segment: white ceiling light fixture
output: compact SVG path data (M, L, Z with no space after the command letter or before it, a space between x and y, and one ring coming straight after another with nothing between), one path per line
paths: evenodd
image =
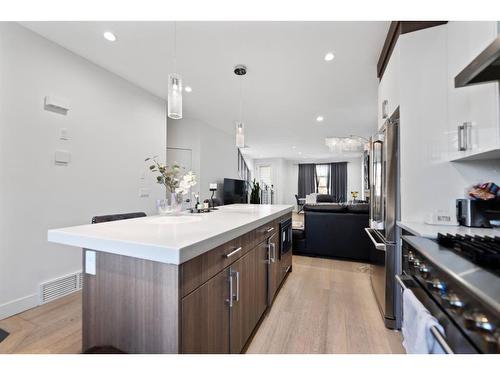
M168 108L167 112L169 118L176 119L182 119L182 79L181 75L177 73L171 73L168 77ZM177 33L177 26L175 21L174 24L174 62L173 64L174 72L176 71L176 55Z
M324 117L320 115L321 116L317 116L316 121L319 122L323 122L324 121Z
M335 56L332 52L328 52L328 54L327 52L324 58L325 61L331 61L333 60Z
M331 152L340 154L351 153L360 153L364 150L365 144L369 142L368 139L358 136L351 135L347 137L331 137L325 138L325 145L329 148Z
M109 31L107 31L103 33L103 37L107 40L111 42L113 42L117 40L116 35Z
M185 89L184 90L189 93L192 92L192 88L189 86L185 86Z
M239 148L244 148L245 146L244 124L243 121L243 78L246 74L247 70L246 66L242 65L237 65L234 69L234 74L240 78L240 105L239 116L240 120L236 122L236 146Z

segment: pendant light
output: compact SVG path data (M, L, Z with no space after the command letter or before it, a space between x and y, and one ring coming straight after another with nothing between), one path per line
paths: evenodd
M247 70L246 66L242 65L238 65L233 69L236 76L241 76L240 81L240 105L239 116L240 120L236 122L236 147L241 148L245 148L244 124L242 120L243 118L243 88L242 86L243 80L242 76L246 75Z
M167 112L169 118L176 119L182 119L182 77L178 73L171 73L168 77L168 108ZM174 72L176 71L176 23L174 20L174 65L173 63Z
M244 125L243 123L238 121L237 123L236 121L236 146L239 148L243 148L245 147L244 134Z

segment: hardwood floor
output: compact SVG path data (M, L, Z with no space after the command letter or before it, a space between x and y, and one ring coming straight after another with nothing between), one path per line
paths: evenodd
M0 343L0 353L79 353L81 350L81 339L82 333L81 324L82 320L81 307L81 293L78 292L38 307L32 309L0 321L0 327L11 333L4 341Z
M361 263L295 256L293 260L293 271L286 281L277 297L271 310L261 325L246 353L368 353L404 353L399 332L385 329L370 284L368 266Z
M276 299L272 308L264 319L247 350L248 353L404 353L400 333L386 329L383 324L369 282L368 267L361 263L293 256L293 271L286 281ZM0 327L11 333L0 345L0 353L79 353L81 346L81 293L77 293L0 321Z

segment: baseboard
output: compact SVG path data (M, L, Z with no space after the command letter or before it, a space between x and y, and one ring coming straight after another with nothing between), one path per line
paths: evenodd
M33 294L27 296L4 303L0 305L0 320L1 320L24 311L32 308L38 306L39 303L37 294Z

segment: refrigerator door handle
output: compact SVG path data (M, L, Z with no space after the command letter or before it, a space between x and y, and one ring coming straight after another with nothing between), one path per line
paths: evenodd
M377 242L371 232L374 229L368 228L364 228L369 237L377 250L384 251L385 253L386 249L386 244L382 242Z

